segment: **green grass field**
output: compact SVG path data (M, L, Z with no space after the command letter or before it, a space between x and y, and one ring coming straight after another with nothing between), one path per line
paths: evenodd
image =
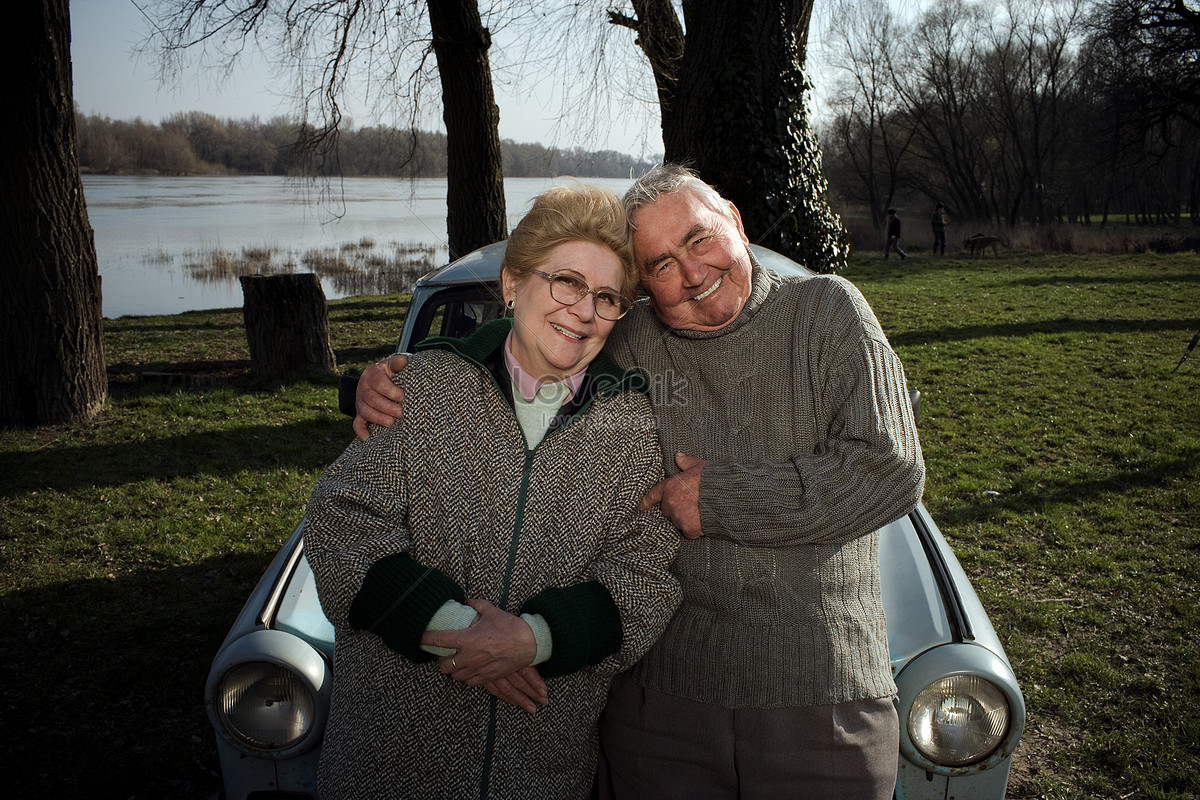
M903 262L856 255L845 274L864 291L906 365L909 383L923 393L921 432L928 470L925 500L971 577L1008 651L1026 696L1030 716L1008 793L1013 798L1190 798L1200 795L1200 658L1195 638L1200 620L1200 350L1173 372L1200 323L1200 260L1195 256L1044 256L1005 252L997 259L966 260L917 254ZM349 420L337 414L333 381L264 386L251 380L240 309L106 321L111 396L103 415L88 424L0 433L0 630L5 783L16 797L75 796L208 798L219 792L215 748L202 705L203 683L216 646L271 556L298 521L316 477L350 440ZM339 366L355 371L391 350L403 319L403 299L395 296L331 302L331 331ZM192 372L188 384L137 380L143 372Z

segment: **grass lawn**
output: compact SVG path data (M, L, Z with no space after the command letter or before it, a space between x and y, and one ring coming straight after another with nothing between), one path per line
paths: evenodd
M857 255L846 272L872 304L923 397L921 432L928 470L925 499L987 606L1027 697L1029 720L1008 794L1014 798L1189 798L1200 795L1200 655L1194 638L1200 622L1200 350L1173 372L1200 323L1200 261L1194 256L1037 256L1008 252L976 261L916 254L902 262ZM349 420L337 414L333 381L265 385L251 380L240 309L106 321L110 398L102 415L88 424L0 433L0 632L4 782L16 797L208 798L220 791L214 744L202 704L203 681L221 637L271 556L298 521L315 479L351 438ZM333 344L340 367L354 371L391 350L404 316L402 297L351 298L329 304ZM187 384L138 379L146 372L190 372Z

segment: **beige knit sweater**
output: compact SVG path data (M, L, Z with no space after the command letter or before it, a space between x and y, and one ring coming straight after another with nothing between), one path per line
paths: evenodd
M921 499L924 467L901 364L860 292L850 282L834 276L786 280L755 265L752 294L740 317L718 332L670 331L641 303L609 338L608 351L622 366L640 366L648 374L667 474L674 473L676 451L711 460L703 472L700 502L703 537L683 542L673 569L683 585L684 601L661 638L631 674L638 683L657 690L726 707L780 707L827 704L894 694L881 596L876 529L910 511Z

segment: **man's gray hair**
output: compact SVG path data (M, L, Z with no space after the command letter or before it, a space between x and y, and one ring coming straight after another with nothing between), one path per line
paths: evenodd
M658 201L662 196L684 191L689 192L710 209L728 219L733 221L728 202L715 189L705 182L689 167L676 163L666 163L654 167L634 183L622 197L630 227L637 230L635 216L637 211Z

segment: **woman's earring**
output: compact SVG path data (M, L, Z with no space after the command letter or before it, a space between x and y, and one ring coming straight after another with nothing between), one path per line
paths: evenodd
M506 304L507 307L510 311L514 309L515 303L514 299L509 299Z

